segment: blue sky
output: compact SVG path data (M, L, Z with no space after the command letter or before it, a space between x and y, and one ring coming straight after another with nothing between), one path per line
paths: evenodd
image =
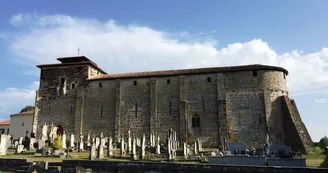
M39 72L35 65L45 63L53 63L58 56L72 56L77 54L77 47L81 48L81 54L86 55L92 59L109 73L166 69L230 65L237 65L257 63L283 66L291 73L287 78L290 95L296 102L302 117L312 137L316 141L326 134L328 127L324 125L328 120L326 115L328 103L328 21L324 18L328 16L328 1L321 0L313 1L292 0L288 1L220 1L214 0L200 1L174 0L160 1L129 1L125 0L117 1L69 1L65 0L49 1L34 0L26 1L10 0L12 1L0 1L0 70L0 76L3 80L0 84L0 119L7 119L9 114L17 112L26 104L33 104L35 91L38 86Z

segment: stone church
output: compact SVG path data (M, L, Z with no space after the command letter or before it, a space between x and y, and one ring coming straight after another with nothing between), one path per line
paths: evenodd
M63 133L79 135L80 133L84 135L103 132L105 136L112 135L116 141L122 133L126 135L129 128L136 137L140 137L144 133L147 137L153 132L165 141L169 127L177 132L177 136L180 141L192 142L199 138L203 141L203 147L221 147L227 142L240 142L256 148L262 148L268 137L271 144L281 144L290 146L296 151L307 152L312 144L311 138L298 112L295 102L288 97L288 91L286 83L287 70L280 67L261 65L232 66L144 72L113 74L108 74L99 67L96 63L84 56L56 58L61 63L37 65L41 70L39 91L37 91L33 124L33 131L39 136L41 135L42 125L52 123L58 127L57 134Z

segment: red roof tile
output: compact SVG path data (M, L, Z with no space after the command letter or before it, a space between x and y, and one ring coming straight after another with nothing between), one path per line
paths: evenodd
M0 125L10 125L10 120L5 120L7 121L0 122Z

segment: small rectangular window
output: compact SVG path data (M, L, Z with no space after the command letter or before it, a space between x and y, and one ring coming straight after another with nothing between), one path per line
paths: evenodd
M286 74L284 72L283 75L284 79L286 79Z
M262 124L261 114L259 114L259 124Z
M99 83L99 87L102 87L102 83L100 81Z
M75 83L72 83L72 89L76 88L75 87Z
M255 70L253 70L253 76L257 76L257 71Z
M137 117L137 112L138 114L137 109L138 111L138 106L136 102L135 107L135 117Z
M211 82L211 77L207 77L207 81L210 82Z
M66 78L61 78L60 81L60 87L64 87L65 79Z
M134 81L134 85L137 85L137 81Z
M103 105L101 105L100 108L100 116L102 119L103 115Z
M167 84L170 84L170 79L167 79Z

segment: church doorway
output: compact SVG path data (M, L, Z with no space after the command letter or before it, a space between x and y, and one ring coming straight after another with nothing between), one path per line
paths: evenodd
M64 131L62 126L61 125L57 125L57 136L60 136L58 135L62 136L63 135L63 131Z

